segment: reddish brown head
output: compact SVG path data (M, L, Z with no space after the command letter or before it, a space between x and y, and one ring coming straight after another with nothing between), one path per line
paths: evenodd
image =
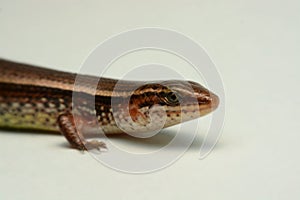
M129 108L131 117L135 121L142 125L146 126L152 119L153 129L154 131L155 127L153 120L160 120L164 118L164 127L171 126L186 121L194 119L207 114L211 112L217 108L219 103L219 99L217 95L214 94L196 82L188 81L173 80L171 81L166 81L146 84L138 88L131 97Z

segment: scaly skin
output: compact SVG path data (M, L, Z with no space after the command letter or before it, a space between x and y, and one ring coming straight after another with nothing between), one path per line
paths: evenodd
M0 60L0 127L15 129L32 129L48 131L60 131L67 139L73 147L84 150L89 149L106 147L104 143L93 141L88 142L83 135L90 131L84 128L89 127L100 128L102 132L106 134L127 133L138 135L144 132L156 130L162 127L167 127L191 120L207 114L217 108L219 101L217 96L197 83L189 81L169 80L171 81L156 81L149 83L145 82L117 80L57 71L9 61L5 60Z

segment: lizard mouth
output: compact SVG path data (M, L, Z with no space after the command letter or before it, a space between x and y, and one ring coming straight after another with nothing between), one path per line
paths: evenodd
M205 115L215 110L218 106L220 101L218 96L204 87L198 83L191 81L189 81L189 83L193 89L194 95L196 98L197 99L200 113L201 116Z
M200 113L201 116L205 115L217 109L217 108L219 104L219 97L213 93L211 92L210 92L204 96L198 98L199 107Z

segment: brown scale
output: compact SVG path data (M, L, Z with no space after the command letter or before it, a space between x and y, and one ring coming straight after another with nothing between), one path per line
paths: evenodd
M130 122L126 116L121 116L130 129L138 135L140 130L135 127L138 120L143 119L147 123L148 117L147 111L154 105L160 105L167 108L168 126L177 124L182 122L171 117L172 113L189 120L199 117L193 113L198 112L204 115L216 109L219 101L217 96L210 92L198 83L187 81L181 81L177 80L169 81L159 81L150 83L144 82L119 80L85 75L80 75L37 67L26 64L22 64L0 59L0 127L43 130L60 131L67 139L72 146L80 150L95 148L102 148L106 146L100 141L87 141L84 128L89 126L93 127L100 125L105 134L121 133L122 131L117 125L111 107L111 99L114 98L120 106L121 113L129 110L129 115L133 122ZM184 102L183 113L181 111L178 99L178 95ZM73 84L80 79L80 85ZM74 93L76 98L72 105L73 95ZM193 98L197 100L195 109ZM141 86L136 89L137 85Z

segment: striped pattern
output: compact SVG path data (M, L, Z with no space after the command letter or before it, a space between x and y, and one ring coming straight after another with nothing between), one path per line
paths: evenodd
M218 97L197 83L184 81L162 81L150 83L131 81L119 81L114 79L102 78L97 77L63 72L26 65L0 59L0 127L46 130L49 131L58 131L57 120L60 115L65 113L72 112L74 116L83 121L86 125L90 124L99 126L105 134L111 134L124 132L128 132L138 134L142 132L155 130L161 128L161 124L165 127L171 126L186 121L197 118L210 112L216 108L218 104ZM181 102L171 102L167 95L173 92L179 96Z

